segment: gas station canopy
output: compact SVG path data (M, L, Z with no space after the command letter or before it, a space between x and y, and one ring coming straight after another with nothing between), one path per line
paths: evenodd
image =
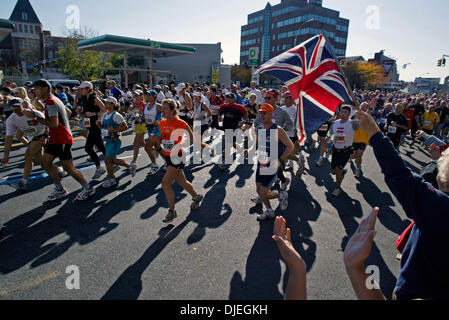
M77 44L80 49L84 49L121 54L125 51L128 56L147 56L152 55L153 58L159 58L170 57L185 54L192 54L196 52L195 48L160 42L149 40L138 39L111 35L105 35L81 41Z
M113 70L127 73L136 71L145 72L154 75L160 73L171 73L170 71L164 70L153 70L153 59L158 58L164 58L188 54L193 54L197 51L194 47L183 46L149 40L140 39L110 35L103 35L98 37L80 41L78 44L79 49L84 50L91 50L112 53L123 54L124 58L124 66L121 68L108 68L104 70ZM128 56L139 56L148 57L149 69L128 68ZM128 86L128 75L125 79L126 86ZM152 83L152 77L150 77L150 83Z

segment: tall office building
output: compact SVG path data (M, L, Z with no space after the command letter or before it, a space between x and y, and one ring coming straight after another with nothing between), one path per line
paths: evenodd
M263 63L276 56L318 34L323 33L332 44L337 56L345 56L346 54L349 20L340 17L339 12L334 10L322 7L322 0L281 0L281 4L273 5L267 3L265 9L252 13L248 15L248 24L241 27L241 37L240 64L244 64L248 62L249 58L249 49L255 47L259 47L259 63Z

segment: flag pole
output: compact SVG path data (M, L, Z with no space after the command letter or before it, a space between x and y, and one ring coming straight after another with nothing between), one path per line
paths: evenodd
M332 42L328 42L331 49L331 52L335 60L339 70L342 75L346 85L347 89L350 94L354 104L358 110L359 108L360 110L360 105L357 99L356 99L344 72L341 67L336 55L334 51L334 49L331 43ZM325 35L323 33L322 35L325 39L327 42L327 39Z

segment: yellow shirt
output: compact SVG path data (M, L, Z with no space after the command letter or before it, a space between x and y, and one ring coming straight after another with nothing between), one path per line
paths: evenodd
M367 145L369 145L369 141L370 137L369 136L364 130L359 127L356 131L354 135L354 139L353 143L363 143Z
M436 112L432 112L426 111L423 115L423 129L429 130L433 130L434 129L434 125L440 122L440 120L438 115Z

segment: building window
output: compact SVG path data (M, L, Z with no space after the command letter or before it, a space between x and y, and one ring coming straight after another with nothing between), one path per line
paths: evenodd
M23 32L22 24L18 24L18 30L20 33Z
M26 21L28 20L28 13L26 12L22 12L22 19Z
M24 49L24 41L21 39L19 39L19 47L20 49Z
M24 25L24 33L28 33L28 25Z

